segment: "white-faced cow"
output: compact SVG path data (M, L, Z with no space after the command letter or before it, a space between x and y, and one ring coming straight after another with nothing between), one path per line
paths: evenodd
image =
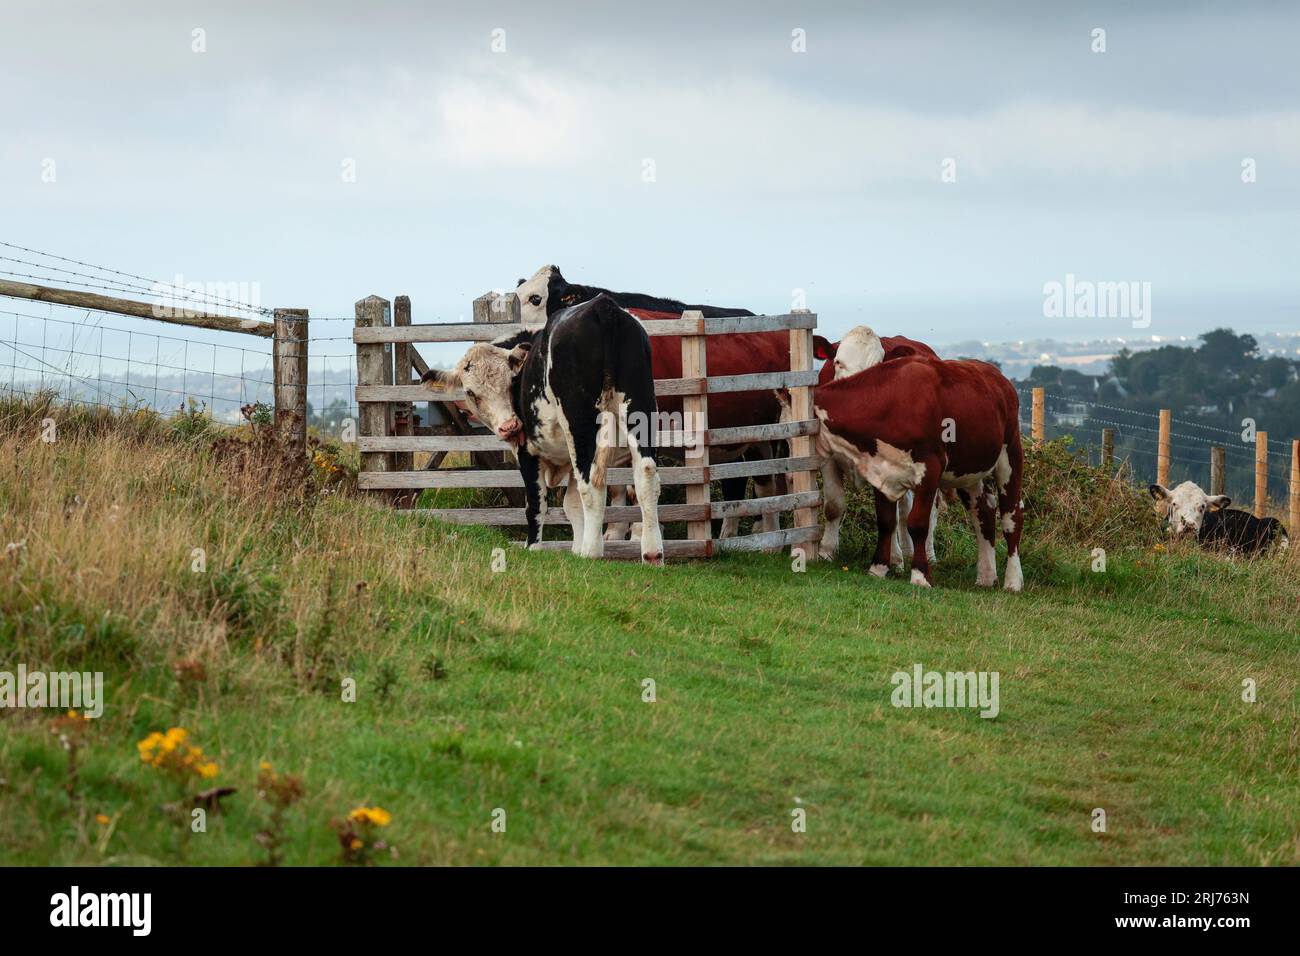
M1171 490L1159 484L1151 485L1149 491L1156 500L1165 502L1170 534L1176 537L1195 536L1201 546L1249 555L1264 551L1276 542L1280 551L1290 547L1286 528L1274 517L1259 518L1241 509L1228 509L1231 499L1228 495L1207 495L1196 483L1185 481Z
M651 429L639 424L657 420L649 341L641 324L606 295L553 313L541 330L526 330L491 343L472 345L452 371L430 370L423 379L431 387L461 387L472 413L514 449L525 488L529 547L540 545L548 490L570 475L563 506L573 529L573 553L587 557L602 557L607 468L618 447L608 426L615 421L626 438L641 515L641 556L644 562L662 564L663 547L657 507L661 487Z
M687 304L677 300L640 293L615 292L599 287L568 282L554 264L541 267L529 280L520 279L515 292L520 301L521 319L525 327L541 327L555 311L605 294L637 318L645 322L680 318L684 311L700 311L705 317L748 316L755 314L747 309ZM787 332L709 336L705 346L708 375L715 376L787 370L789 366L789 340ZM720 428L768 424L778 421L782 410L774 395L768 389L760 392L718 393L709 397L709 427ZM682 378L681 338L677 336L654 336L650 338L653 374L656 379ZM774 457L770 442L710 448L711 460L715 464L744 458L748 460ZM743 477L720 480L723 496L727 501L744 499L748 480ZM658 407L662 416L680 417L684 409L681 396L663 396ZM755 492L763 497L778 493L779 479L775 476L755 476ZM738 530L738 518L730 517L722 521L718 537L732 537ZM609 541L627 538L629 526L614 522L605 536ZM779 515L765 514L762 519L764 531L779 529ZM625 486L611 488L611 505L627 501Z
M939 358L928 345L902 336L880 337L867 325L852 328L838 343L832 343L820 336L814 336L814 357L824 362L819 374L819 387L885 361L916 355ZM831 456L823 460L822 469L825 525L818 551L818 557L831 560L838 549L840 530L846 508L845 485L850 482L861 488L863 480L856 472L852 461L842 456ZM905 529L906 520L914 501L909 491L897 503L891 559L900 570L911 557L911 540ZM926 539L926 553L930 562L935 562L934 531L937 515L937 500ZM873 567L873 573L884 574L884 568Z
M1004 588L1018 592L1023 586L1019 547L1023 524L1022 480L1023 456L1019 427L1019 401L1014 386L993 366L979 361L943 361L921 356L910 356L878 364L814 389L814 408L822 424L817 436L817 450L823 457L842 456L876 489L876 509L880 532L873 564L878 574L888 567L896 511L890 506L910 490L916 495L907 523L913 546L911 581L927 588L931 583L930 564L924 548L936 492L941 488L956 490L974 516L979 540L978 585L996 584L996 510L1008 546ZM988 482L997 493L985 489Z

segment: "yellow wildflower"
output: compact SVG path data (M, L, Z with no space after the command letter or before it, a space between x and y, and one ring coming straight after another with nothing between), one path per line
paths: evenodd
M110 818L106 814L100 813L95 816L96 822L101 825L106 825L110 822Z

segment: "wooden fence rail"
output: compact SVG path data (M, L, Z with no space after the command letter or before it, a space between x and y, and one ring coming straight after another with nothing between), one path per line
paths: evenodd
M687 539L664 542L667 557L705 557L723 550L775 550L820 539L817 511L821 501L814 474L820 464L811 444L820 424L812 414L811 389L818 377L812 366L812 330L816 328L816 315L800 310L782 315L707 318L698 312L685 312L681 318L643 322L648 336L681 336L682 377L655 381L655 395L681 397L685 429L660 432L656 443L661 452L687 448L683 465L660 465L661 484L686 487L686 504L661 504L661 521L687 524ZM392 498L393 493L435 489L523 488L518 469L460 468L413 469L409 456L418 451L441 455L458 452L478 456L509 452L508 446L491 434L409 434L394 426L392 409L434 400L452 408L465 397L459 388L434 392L410 383L410 367L423 364L414 347L421 343L488 342L522 329L514 295L488 295L474 302L475 323L416 325L407 320L389 324L387 301L375 296L357 302L353 339L357 349L358 450L362 456L358 487ZM781 331L790 335L790 370L710 377L705 348L708 336ZM788 388L795 421L750 426L711 428L708 422L708 395L715 394ZM741 501L712 502L711 483L722 479L769 475L790 475L790 492ZM523 508L421 508L421 512L452 523L510 526L524 525ZM712 520L787 514L793 514L791 528L713 540ZM789 455L766 460L717 462L711 450L729 445L775 440L789 441ZM609 524L639 521L638 507L610 506L604 517ZM639 542L606 542L607 557L639 558ZM610 468L606 474L609 485L632 485L632 468ZM567 527L568 521L560 509L547 509L545 525ZM546 548L569 548L571 541L545 542ZM384 347L396 347L393 357L384 356ZM400 311L409 316L409 299Z

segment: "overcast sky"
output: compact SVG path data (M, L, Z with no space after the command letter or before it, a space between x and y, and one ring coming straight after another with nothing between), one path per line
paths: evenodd
M1071 274L1086 280L1151 282L1151 326L1141 334L1191 334L1222 323L1247 331L1300 329L1296 292L1300 212L1300 7L1283 3L644 3L154 2L110 3L4 0L0 47L0 239L150 276L259 283L262 302L340 317L366 294L411 295L417 321L466 317L472 297L556 262L572 280L768 312L787 311L797 288L832 335L858 322L935 341L1134 335L1127 318L1045 318L1043 285ZM1257 182L1242 182L1242 160L1254 159ZM1095 28L1105 29L1105 53L1093 52ZM941 178L948 159L957 181Z

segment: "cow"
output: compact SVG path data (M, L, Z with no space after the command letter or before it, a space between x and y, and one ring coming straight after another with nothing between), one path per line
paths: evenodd
M641 515L640 553L644 563L663 564L663 545L658 516L660 485L652 427L656 412L649 339L640 323L608 296L598 295L594 299L553 312L540 330L526 329L493 342L473 344L452 370L430 370L421 379L430 389L460 387L473 414L513 449L525 487L525 511L530 549L540 547L548 490L570 476L563 504L573 530L573 554L599 559L604 553L603 523L606 504L606 472L619 444L607 427L615 423L626 438Z
M1249 512L1230 508L1231 498L1226 495L1207 495L1195 482L1185 481L1171 490L1159 484L1152 484L1148 489L1155 500L1165 503L1170 534L1175 537L1194 536L1202 547L1249 555L1265 551L1276 541L1279 551L1288 550L1289 542L1286 528L1274 517L1258 518Z
M976 361L944 361L917 354L881 363L817 387L812 398L821 425L815 442L822 457L841 456L873 486L880 532L871 572L884 577L890 562L890 544L897 518L892 505L912 490L916 498L906 521L913 545L911 582L926 588L932 584L930 562L924 546L936 493L940 488L956 490L975 520L979 549L977 585L990 587L996 583L996 520L999 513L1007 547L1004 588L1015 593L1024 588L1019 549L1023 526L1022 476L1023 456L1019 425L1019 398L1013 385L992 364Z
M837 344L814 335L814 357L824 362L819 373L818 385L824 385L884 361L916 355L938 359L937 355L928 345L902 336L879 337L867 325L852 328ZM844 489L847 480L861 488L861 480L847 459L832 457L825 460L822 466L825 525L817 556L827 560L833 559L839 546L839 533L846 505ZM911 539L904 531L905 518L912 508L912 496L910 492L897 502L892 557L900 569L911 556ZM935 561L934 534L937 512L937 501L926 540L926 553L931 562Z
M688 304L677 300L640 293L613 292L602 287L569 283L556 265L544 265L530 279L520 279L516 288L524 327L541 327L555 311L604 294L642 321L679 319L684 311L700 311L706 317L753 316L748 309ZM789 369L789 338L787 332L709 336L706 345L706 363L709 376L781 371ZM708 422L711 429L775 423L780 420L781 408L774 395L768 390L757 392L720 393L709 396ZM681 339L677 336L651 336L652 371L656 379L682 378ZM710 450L712 464L743 458L772 458L774 452L768 442L749 445L713 446ZM744 499L748 478L721 479L723 497L728 500ZM778 476L759 476L755 478L755 493L763 497L779 493ZM664 396L659 405L660 413L679 419L683 411L682 396ZM628 536L628 525L614 522L606 534L607 540L620 540ZM739 518L723 519L718 537L727 538L737 533ZM762 519L764 531L779 529L779 515L765 514ZM611 505L626 502L626 487L616 485L611 494Z

